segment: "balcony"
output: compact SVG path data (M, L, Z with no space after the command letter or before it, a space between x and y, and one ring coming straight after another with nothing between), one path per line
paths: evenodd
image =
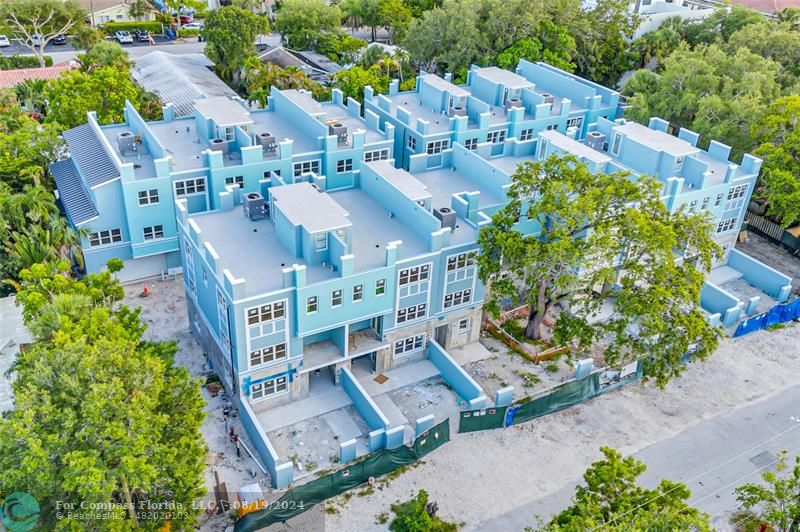
M348 351L347 356L351 358L367 354L387 347L391 344L382 340L372 328L366 328L355 332L348 334Z

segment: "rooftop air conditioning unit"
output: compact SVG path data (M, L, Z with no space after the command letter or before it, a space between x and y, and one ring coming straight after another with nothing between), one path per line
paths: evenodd
M347 127L343 124L339 122L335 122L328 125L330 135L334 135L337 137L338 143L342 144L347 143L348 132Z
M442 228L447 227L454 231L456 227L456 220L457 216L454 210L448 207L441 207L433 210L433 213L436 218L440 220Z
M256 142L261 146L263 150L271 152L275 152L277 148L277 144L275 136L268 132L261 132L256 135Z
M551 104L555 103L554 102L554 96L548 93L542 93L542 95L544 98L544 103Z
M522 101L520 99L516 98L509 98L504 101L504 106L506 109L510 109L513 107L523 107Z
M449 108L448 112L448 116L452 117L455 116L467 116L467 112L466 108L462 106L457 105Z
M604 151L604 147L606 140L606 136L602 133L598 131L592 131L588 133L586 138L584 142L585 145L595 150L600 151Z
M251 192L244 195L243 210L246 217L253 221L262 219L267 217L267 205L264 198L260 193L255 192Z
M119 150L122 155L125 155L125 152L136 151L136 139L132 132L122 132L118 134L117 139Z
M212 150L218 151L222 152L223 157L224 156L228 155L229 151L229 141L219 138L215 138L210 141L210 146Z

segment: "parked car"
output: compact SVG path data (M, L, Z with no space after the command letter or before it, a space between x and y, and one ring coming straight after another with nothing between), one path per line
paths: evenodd
M10 46L10 42L7 36L5 35L0 35L0 47L8 47Z
M58 34L50 41L55 45L66 45L67 43L67 38L66 36L62 34Z
M141 42L149 42L151 38L150 34L148 31L144 30L138 30L134 31L133 35L136 41Z
M44 37L43 36L38 34L34 34L29 41L31 43L35 46L40 46L42 45L44 41Z
M119 44L133 43L133 38L129 32L120 30L115 32L115 38Z
M185 24L181 26L181 29L194 30L203 30L204 28L203 24L201 23L192 22L192 23Z

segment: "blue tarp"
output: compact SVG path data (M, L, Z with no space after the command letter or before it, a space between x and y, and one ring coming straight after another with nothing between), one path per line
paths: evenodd
M735 338L747 334L751 332L796 319L800 319L800 299L797 299L790 303L775 306L766 312L752 317L740 323L737 328L733 336Z

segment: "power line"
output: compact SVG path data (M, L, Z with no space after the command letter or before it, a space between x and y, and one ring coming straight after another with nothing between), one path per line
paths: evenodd
M682 483L678 483L676 486L630 510L621 514L593 529L593 531L608 525L621 518L632 513L658 499L677 489L683 485L688 484L729 463L747 454L769 442L787 433L800 428L800 424L795 423L792 427L783 431L732 457L724 462L713 467L705 471Z

